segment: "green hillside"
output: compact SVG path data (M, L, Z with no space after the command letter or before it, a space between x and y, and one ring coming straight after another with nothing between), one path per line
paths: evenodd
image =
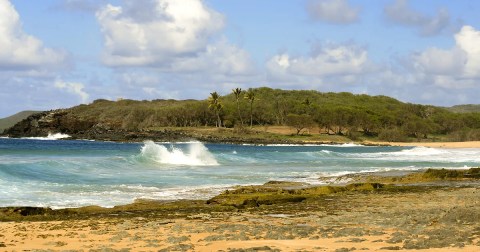
M480 104L467 104L465 105L457 105L447 108L450 111L457 113L467 113L476 112L480 112Z
M296 130L298 135L315 128L315 134L346 136L354 141L365 137L388 141L434 140L438 139L453 141L480 140L480 113L454 113L445 108L406 103L384 96L357 95L349 93L326 93L304 90L283 90L264 87L240 91L238 97L233 93L222 96L212 91L212 96L204 100L161 100L145 101L123 100L117 102L100 99L88 105L80 105L72 108L40 115L31 122L23 122L5 133L13 136L44 134L50 131L57 131L81 138L87 138L101 134L115 134L119 137L126 132L161 132L165 127L188 128L213 127L243 129L258 126L288 126Z
M0 132L2 132L6 129L13 126L17 123L31 115L37 113L39 113L39 111L23 111L8 117L0 119Z

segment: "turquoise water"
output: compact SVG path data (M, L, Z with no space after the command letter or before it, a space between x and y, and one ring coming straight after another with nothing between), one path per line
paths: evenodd
M172 144L148 142L142 143L122 143L60 140L49 141L37 139L0 139L0 206L46 206L57 208L97 205L108 207L130 203L139 198L164 200L179 199L206 199L229 187L236 185L261 184L271 180L301 181L311 183L322 183L318 177L332 176L369 171L414 170L433 167L442 168L466 168L480 165L480 149L440 149L417 147L369 147L350 144L342 145L291 146L260 146L217 144L204 144L197 142Z

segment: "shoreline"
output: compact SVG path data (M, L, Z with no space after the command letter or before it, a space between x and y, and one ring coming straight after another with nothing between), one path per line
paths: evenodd
M480 141L447 142L395 142L373 141L356 141L346 142L324 141L317 141L305 140L301 141L281 140L272 141L267 139L236 139L235 141L218 139L202 139L190 138L187 140L180 140L166 141L159 139L155 139L154 142L165 143L187 143L193 141L198 141L206 143L211 143L249 145L277 145L281 146L296 145L346 145L351 144L367 146L382 146L405 147L416 147L439 148L451 149L472 148L480 148ZM31 137L19 138L15 137L13 138L6 136L0 136L0 139L14 139L37 140L51 141L64 140L93 141L128 143L141 143L147 140L147 139L139 141L131 140L124 141L120 140L98 139L76 138L73 137L69 138L52 139L47 137L41 137L37 138Z
M225 192L207 201L180 201L174 202L138 201L133 204L107 209L94 206L51 211L32 208L0 208L0 250L49 250L53 251L101 249L111 251L133 250L154 251L288 251L296 250L309 251L390 251L394 250L413 251L472 251L480 249L480 234L477 227L480 223L480 181L476 179L461 187L463 178L456 178L447 183L430 183L414 186L411 181L396 181L393 185L374 183L358 183L340 186L303 187L299 184L272 181L262 186L246 186ZM432 177L433 181L445 181L437 178ZM14 219L6 220L9 214Z
M391 146L410 147L419 147L440 148L452 149L463 148L480 148L480 141L476 141L454 142L368 142L368 141L364 143L372 144L385 145Z

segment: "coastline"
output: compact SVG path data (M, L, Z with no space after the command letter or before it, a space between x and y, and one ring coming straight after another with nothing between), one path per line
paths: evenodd
M178 142L182 143L192 141L198 141L208 143L240 144L263 145L337 145L354 144L368 146L388 146L411 147L445 148L447 149L468 148L480 148L480 141L447 142L396 142L374 141L367 140L365 141L323 141L301 140L275 139L277 140L256 138L252 139L232 138L218 138L210 136L201 136L203 137L194 136L179 138L170 138L166 140L155 136L147 137L149 136L144 136L139 139L123 139L119 138L115 139L105 138L83 138L71 137L53 138L49 139L48 137L29 137L21 138L17 137L11 138L7 136L0 136L0 139L19 139L42 140L69 140L92 141L119 142L132 142L140 143L146 140L153 140L157 142L173 143Z
M413 251L472 251L480 249L480 233L478 229L480 222L480 168L466 172L441 170L388 178L380 183L366 182L369 178L361 177L356 182L342 186L310 186L299 183L272 181L261 186L245 186L227 191L207 201L171 201L167 202L140 200L132 204L112 208L88 207L73 209L50 210L39 208L0 208L0 250L40 250L63 251L67 250L144 251L317 251L390 251L394 250ZM373 175L370 179L379 180Z
M292 251L347 251L362 250L389 251L393 250L412 251L474 251L480 249L480 204L480 168L466 170L454 170L420 171L409 174L387 173L367 173L345 176L350 182L320 186L296 182L286 182L272 181L260 186L244 186L232 188L208 200L149 201L140 199L131 204L107 208L95 206L67 209L55 209L32 207L0 207L0 250L24 250L79 251L83 250L126 251ZM401 144L412 146L408 143L384 143L375 142L362 144L373 145ZM465 143L460 143L460 148L465 148ZM313 144L304 140L303 144ZM322 142L316 144L334 144Z
M480 141L469 141L465 142L366 142L369 143L382 145L397 146L409 146L420 147L441 148L480 148Z

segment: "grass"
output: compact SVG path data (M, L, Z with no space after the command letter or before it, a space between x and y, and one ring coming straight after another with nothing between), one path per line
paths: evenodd
M252 128L248 127L240 128L226 128L204 127L153 127L146 129L153 131L166 131L183 132L195 139L208 140L209 137L217 139L223 139L226 143L230 140L233 142L242 141L247 142L251 141L253 142L294 143L307 142L324 143L347 143L353 141L344 136L321 134L310 131L313 134L304 134L296 135L290 127L285 126L265 127L258 126Z
M31 115L40 112L38 111L23 111L8 117L0 119L0 133L4 131L4 130L13 126L17 123L21 121Z

